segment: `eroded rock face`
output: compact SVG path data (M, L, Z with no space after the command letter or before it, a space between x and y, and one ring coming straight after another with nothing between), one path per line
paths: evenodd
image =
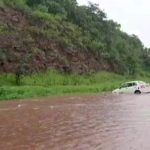
M39 70L43 71L49 69L57 69L61 71L66 72L86 73L90 73L101 70L111 70L112 68L111 64L108 63L108 61L101 58L98 58L93 54L84 50L79 49L65 48L61 42L54 39L53 40L38 33L34 32L30 29L38 26L37 19L36 22L30 17L23 13L13 9L7 8L0 8L0 27L4 30L0 34L0 72L15 72L18 67L23 64L27 64L30 70L35 71L39 71ZM46 27L46 24L41 25Z

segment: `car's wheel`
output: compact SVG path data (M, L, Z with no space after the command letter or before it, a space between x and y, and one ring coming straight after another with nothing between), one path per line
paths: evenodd
M133 93L136 94L141 94L141 91L137 90Z

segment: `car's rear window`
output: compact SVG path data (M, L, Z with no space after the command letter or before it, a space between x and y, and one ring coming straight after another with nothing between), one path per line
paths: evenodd
M128 83L128 87L134 86L138 85L134 82L130 82L132 83Z
M138 84L134 82L133 81L132 85L135 86Z

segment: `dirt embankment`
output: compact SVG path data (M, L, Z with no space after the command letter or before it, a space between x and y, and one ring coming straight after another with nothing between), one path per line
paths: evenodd
M105 60L101 58L98 58L93 54L84 50L78 49L67 48L59 41L52 39L46 37L35 31L34 29L41 26L45 26L42 24L36 20L36 21L24 13L13 9L7 8L0 8L0 72L15 72L19 66L24 66L33 71L45 70L53 68L63 71L68 72L84 73L97 71L102 70L113 70L113 66Z

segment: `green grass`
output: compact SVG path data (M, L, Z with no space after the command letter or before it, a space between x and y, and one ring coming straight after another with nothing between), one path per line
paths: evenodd
M101 86L97 85L87 86L84 85L80 86L63 86L51 87L33 86L4 86L0 87L0 100L9 100L26 98L37 97L49 96L58 95L58 96L61 95L83 93L95 93L107 91L109 89L111 89L111 87L105 86Z
M0 7L3 8L4 6L4 4L2 0L0 0Z
M17 86L15 83L15 76L12 74L1 74L0 77L0 100L5 100L20 99L24 98L41 97L45 96L70 94L85 93L97 93L110 91L115 88L117 87L123 82L136 79L139 80L143 80L149 82L150 82L150 77L149 73L144 73L138 77L133 77L123 76L116 74L107 72L103 72L97 73L90 75L86 75L68 74L60 73L56 71L49 71L45 73L37 73L30 76L23 76L21 81L21 85Z
M127 77L124 77L120 75L112 73L106 72L102 72L89 75L68 74L62 73L61 73L53 70L43 73L39 73L33 74L29 76L23 76L21 81L21 85L24 86L42 86L46 87L55 86L66 86L71 85L76 86L85 85L89 85L89 86L97 84L102 85L100 84L105 84L117 81L117 82L126 80ZM14 86L15 84L15 75L11 74L1 74L0 77L0 85L3 86Z

